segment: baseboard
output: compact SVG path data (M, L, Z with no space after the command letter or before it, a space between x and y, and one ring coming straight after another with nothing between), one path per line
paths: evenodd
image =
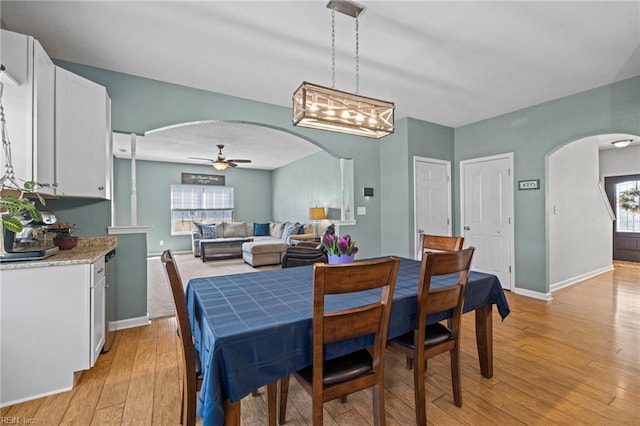
M572 285L579 282L610 271L614 269L613 265L609 265L604 267L582 274L576 276L550 285L550 291L552 292Z
M139 317L126 319L122 320L112 321L109 322L108 327L111 331L137 327L141 326L145 326L150 324L149 314Z
M47 397L53 395L58 394L69 391L73 389L73 385L70 387L65 387L47 392L18 399L10 401L6 401L0 402L0 408L19 404L41 398ZM26 417L16 416L17 417L7 416L4 412L1 418L0 416L0 424L23 424L19 422L21 420L26 424L31 424L25 420L30 420Z
M551 301L553 298L551 294L552 293L543 293L526 289L516 287L512 291L516 294L537 299L548 301Z

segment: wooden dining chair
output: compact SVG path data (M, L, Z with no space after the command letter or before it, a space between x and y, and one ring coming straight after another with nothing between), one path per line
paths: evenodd
M180 424L186 426L192 426L196 424L196 416L197 394L202 384L202 379L199 361L199 357L195 348L188 315L185 293L178 267L171 250L166 250L161 254L161 259L165 273L169 282L175 309L178 332L181 343L181 350L184 367ZM269 413L269 426L275 426L277 389L275 382L267 386L268 397L267 397ZM257 390L253 390L252 395L258 395Z
M436 251L458 251L462 249L464 241L464 237L458 236L447 236L439 235L421 234L422 247L423 251L426 249L430 249Z
M198 367L199 361L194 344L188 315L185 294L178 268L171 250L166 250L161 254L161 259L165 273L169 282L172 294L176 315L176 319L181 345L181 350L184 367L181 412L181 424L185 426L191 426L196 424L196 403L197 393L200 389L202 384L202 378Z
M314 264L313 303L313 354L312 365L298 371L293 375L312 396L312 412L313 426L323 425L323 403L372 386L374 425L385 425L384 394L384 381L385 347L392 300L400 259L393 257L339 265ZM380 299L376 302L343 310L326 312L325 307L325 296L338 294L353 293L371 289L380 289ZM324 360L324 345L374 334L374 342L372 347L329 360ZM279 421L281 425L285 423L289 376L281 379L280 410Z
M460 328L465 290L474 249L472 247L462 251L433 252L425 251L423 255L417 296L416 317L414 330L389 341L388 347L397 350L415 360L413 369L416 421L419 426L426 426L425 384L424 379L428 358L450 351L451 363L451 376L455 406L462 407L462 399L459 366L459 352ZM444 275L458 273L458 282L453 285L431 290L431 281L434 276ZM439 323L427 325L427 314L453 310L452 319L449 327Z

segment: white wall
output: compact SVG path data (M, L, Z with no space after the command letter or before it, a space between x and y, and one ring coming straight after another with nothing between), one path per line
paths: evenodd
M640 143L635 143L625 148L617 149L609 149L601 151L599 155L600 159L600 175L602 181L605 176L618 176L636 174L640 174Z
M597 140L590 138L571 143L554 152L548 159L547 206L549 253L549 284L551 290L573 282L610 267L612 263L612 230L611 221L598 189L599 173L599 157Z

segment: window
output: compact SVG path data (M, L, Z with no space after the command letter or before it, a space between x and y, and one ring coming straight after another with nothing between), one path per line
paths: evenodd
M193 229L193 222L204 223L209 223L227 221L232 221L233 217L234 197L233 187L215 186L181 185L171 185L171 235L189 234Z
M617 212L617 232L633 232L640 233L640 180L632 180L616 184Z

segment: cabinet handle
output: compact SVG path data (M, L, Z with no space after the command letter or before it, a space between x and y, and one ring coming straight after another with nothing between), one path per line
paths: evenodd
M104 187L103 186L99 186L98 188L100 191L104 190Z
M97 273L99 274L103 272L104 270L104 268L100 268Z

